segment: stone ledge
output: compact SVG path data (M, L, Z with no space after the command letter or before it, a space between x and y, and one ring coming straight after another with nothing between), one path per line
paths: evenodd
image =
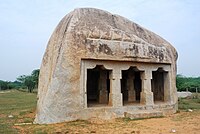
M163 112L161 111L157 111L147 110L149 111L146 110L144 111L130 112L124 112L124 117L132 119L147 118L157 117L161 117L164 116Z

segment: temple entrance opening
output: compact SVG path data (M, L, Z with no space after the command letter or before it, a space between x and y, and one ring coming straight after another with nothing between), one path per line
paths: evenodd
M121 91L123 95L123 105L132 104L140 103L140 98L141 86L142 88L141 83L141 71L140 71L135 67L131 67L127 70L122 70L121 88Z
M157 70L152 72L152 75L151 86L154 97L153 95L154 98L154 101L157 102L161 101L162 103L164 100L165 84L167 84L165 80L166 75L167 77L167 72L162 69L163 68L158 68Z
M91 69L87 69L87 103L88 107L97 106L104 106L108 105L109 96L110 90L110 84L109 75L111 71L106 69L103 65L97 65L95 68Z

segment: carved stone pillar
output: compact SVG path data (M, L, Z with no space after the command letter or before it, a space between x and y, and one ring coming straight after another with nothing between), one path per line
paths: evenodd
M164 75L164 101L167 102L171 103L172 104L173 103L171 95L172 97L173 95L172 96L171 85L171 81L170 83L171 79L171 72L165 72Z
M105 71L100 71L99 86L99 103L103 103L102 104L108 103L108 97L107 82L107 72Z
M129 72L127 81L128 95L128 102L132 102L136 101L136 98L134 84L134 78L135 78L133 74L134 73L130 73Z
M141 77L142 81L142 89L140 102L141 104L150 105L154 105L153 96L153 92L151 91L151 87L152 71L150 70L145 70L145 72L143 72Z
M109 101L109 105L112 105L114 107L119 107L123 105L122 95L121 90L121 70L117 69L115 70L114 68L113 71L111 75L110 76L110 88Z

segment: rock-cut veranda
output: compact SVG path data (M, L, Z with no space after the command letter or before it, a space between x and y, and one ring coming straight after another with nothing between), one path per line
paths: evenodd
M101 119L109 119L122 117L139 118L144 117L159 116L169 114L176 112L177 108L176 75L176 67L177 53L174 47L168 42L154 33L131 21L121 16L112 14L106 11L92 8L79 8L67 14L60 22L53 33L48 43L43 59L40 71L37 108L35 122L40 124L53 123L82 119L98 118Z

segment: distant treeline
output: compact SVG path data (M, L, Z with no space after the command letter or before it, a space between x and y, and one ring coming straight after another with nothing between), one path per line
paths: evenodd
M20 82L16 81L13 82L0 80L0 90L13 89L18 89L23 86L22 85Z
M13 82L0 80L0 90L15 89L28 89L29 92L32 92L35 87L36 89L38 85L39 73L40 70L38 69L34 70L33 70L31 74L32 75L22 75L15 79L17 80Z
M197 87L198 91L200 91L200 77L186 77L182 75L178 74L176 78L176 83L178 92L179 91L184 91L189 90L187 91L195 92Z

